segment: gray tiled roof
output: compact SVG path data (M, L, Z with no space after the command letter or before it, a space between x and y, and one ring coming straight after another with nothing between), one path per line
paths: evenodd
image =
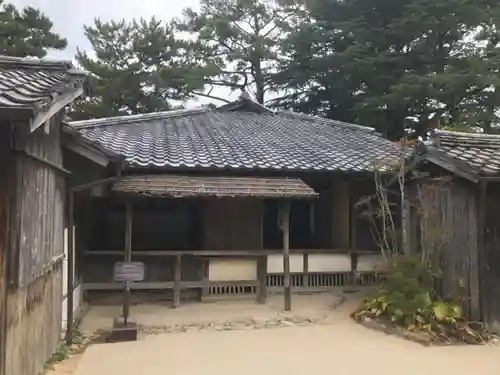
M286 112L257 113L249 111L200 108L201 109L175 111L73 122L69 124L81 131L90 140L97 141L105 147L124 156L129 164L136 167L219 169L258 169L300 171L371 171L374 162L380 159L396 159L398 154L397 147L370 128Z
M434 131L432 142L435 148L454 160L465 163L475 172L486 175L491 175L500 174L500 135L490 135L474 133L466 133L439 131Z
M32 109L37 110L50 104L58 95L71 91L77 86L81 87L85 76L82 73L72 69L71 62L43 60L35 59L9 57L0 55L0 107Z

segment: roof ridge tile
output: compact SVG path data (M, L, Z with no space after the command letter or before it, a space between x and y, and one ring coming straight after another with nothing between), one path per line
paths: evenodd
M4 55L0 55L0 67L10 69L29 69L60 70L66 72L73 70L80 71L74 69L72 61L68 60L62 60L28 57L16 57Z
M328 124L350 128L354 130L359 130L372 133L370 132L376 133L374 128L361 125L344 122L330 119L318 116L295 112L291 111L281 110L276 110L275 113L279 115L283 115L285 116L301 118Z
M198 114L202 113L209 112L211 108L205 107L199 107L195 108L155 112L149 113L128 115L90 119L86 120L70 121L66 123L76 129L81 129L94 128L103 126L122 125L128 124L139 121L158 120L179 117L186 115Z

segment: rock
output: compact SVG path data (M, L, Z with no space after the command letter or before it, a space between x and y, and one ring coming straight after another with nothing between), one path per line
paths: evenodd
M265 322L265 328L275 328L279 326L280 326L281 322L280 321L273 320Z
M237 321L232 323L232 328L235 330L240 330L247 329L248 327L252 328L252 322L241 321Z

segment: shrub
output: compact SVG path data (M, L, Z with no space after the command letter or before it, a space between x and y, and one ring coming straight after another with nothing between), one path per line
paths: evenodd
M374 296L365 300L361 307L352 314L353 319L359 322L367 318L385 320L411 331L423 331L442 341L448 341L453 338L472 343L483 343L486 337L484 332L472 329L463 315L460 305L457 301L445 301L439 299L434 287L436 279L440 277L440 271L422 264L420 258L409 258L398 256L388 261L382 272L385 276Z

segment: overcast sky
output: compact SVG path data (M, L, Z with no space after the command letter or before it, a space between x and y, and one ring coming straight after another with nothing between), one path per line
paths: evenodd
M166 21L182 15L183 9L187 7L199 8L199 0L7 0L6 3L12 3L20 8L31 6L39 9L54 22L53 30L68 40L68 47L63 51L50 51L47 57L57 59L72 60L78 47L83 50L92 50L84 34L83 25L93 25L95 17L105 21L138 18L142 17L147 18L154 16L158 19ZM239 92L230 93L229 90L217 87L213 90L212 94L232 100L238 99ZM198 100L186 103L188 107L198 106L202 104L212 102L218 105L225 103L200 97Z
M93 20L98 17L105 21L122 19L129 20L142 17L148 18L153 16L166 21L174 17L180 16L184 7L198 7L198 0L12 0L8 1L19 7L30 6L36 7L46 14L54 22L54 30L68 40L68 46L65 51L50 52L48 57L70 59L74 57L77 48L86 49L90 48L83 31L83 26L93 24Z

